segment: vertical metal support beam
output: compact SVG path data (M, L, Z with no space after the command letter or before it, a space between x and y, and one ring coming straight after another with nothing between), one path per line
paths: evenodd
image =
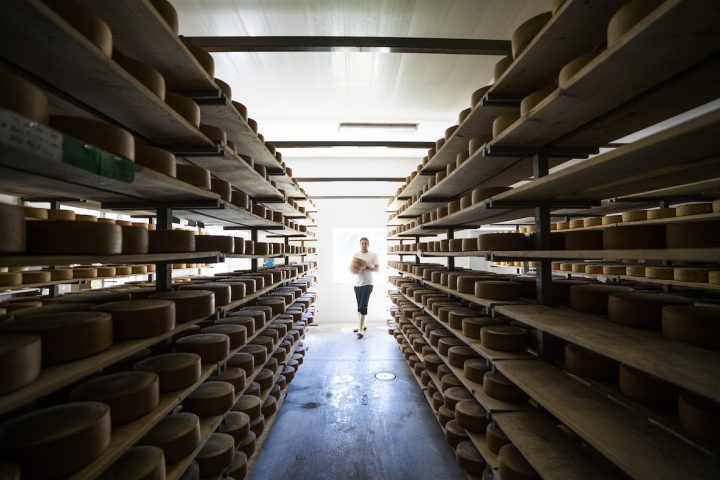
M420 236L415 236L416 250L415 259L415 263L418 264L420 263L420 257L418 251L419 253L419 249L418 245L420 242Z
M455 257L451 256L447 257L448 270L451 271L455 270ZM447 239L450 240L454 239L454 229L452 228L448 228L447 235Z
M172 290L172 264L168 262L158 262L156 265L156 287L157 291L163 292ZM163 207L157 207L157 230L168 230L172 229L172 209Z
M536 263L536 291L538 303L542 305L552 305L552 260L539 259ZM538 250L551 250L550 210L548 206L535 207L536 240ZM538 354L542 359L552 360L554 354L554 338L546 332L538 330ZM546 154L537 153L533 158L533 178L540 178L547 175L549 171L548 158Z
M252 259L251 260L251 271L253 272L257 272L258 270L258 259L254 258ZM258 241L258 230L254 228L252 229L251 230L251 239L254 243Z
M288 253L289 249L289 237L285 236L284 239L284 250L285 248L284 262L285 266L289 265L289 257Z

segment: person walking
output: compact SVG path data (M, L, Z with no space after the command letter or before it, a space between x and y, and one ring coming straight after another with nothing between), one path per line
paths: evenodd
M373 289L373 277L372 272L379 272L379 263L378 256L373 252L369 250L369 239L363 236L360 240L360 251L354 254L351 266L350 271L357 276L354 288L357 302L357 307L359 323L359 327L353 331L357 333L358 338L362 338L366 329L365 323L370 295Z

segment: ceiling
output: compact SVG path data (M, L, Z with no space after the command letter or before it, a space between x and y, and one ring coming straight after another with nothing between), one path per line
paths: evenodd
M231 85L234 99L245 104L267 140L367 140L434 141L444 135L444 130L457 122L458 113L469 106L472 91L490 83L498 56L348 52L240 53L212 53L216 63L216 76ZM187 36L358 36L510 39L515 28L529 18L550 9L550 0L170 0L179 13L181 34ZM296 177L406 177L426 154L424 150L343 147L315 149L282 149L284 158ZM369 195L393 195L400 183L375 182L351 185L344 183L303 183L310 195L354 195L361 191ZM416 132L367 131L354 132L338 131L339 122L376 122L419 123Z

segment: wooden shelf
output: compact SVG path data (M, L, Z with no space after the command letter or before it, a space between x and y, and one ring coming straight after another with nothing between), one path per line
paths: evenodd
M715 367L720 361L720 353L664 338L660 332L638 329L610 322L606 317L582 313L568 309L536 305L510 305L496 307L495 312L554 335L610 358L717 401L720 401L720 373Z
M621 473L614 470L599 456L588 449L583 447L579 441L562 432L556 425L540 412L534 411L525 411L521 412L504 412L493 415L493 419L538 473L541 477L562 480L573 480L590 476L594 479L617 479L626 478Z
M281 201L282 197L281 193L269 182L265 178L252 168L243 160L227 149L226 145L220 145L221 153L213 153L209 155L194 155L187 158L188 162L209 170L215 175L220 178L231 183L234 187L246 193L252 197L266 200Z
M398 196L401 204L406 200L416 194L421 192L424 186L429 182L430 178L434 178L434 174L429 174L425 175L419 172L411 181L404 186L402 190Z
M600 230L626 226L651 225L672 224L698 222L707 222L720 221L720 212L710 213L657 219L629 222L623 222L607 225L603 225L561 230L557 232L583 231L588 230Z
M698 248L694 249L674 249L622 250L589 250L567 251L497 251L491 252L491 261L510 259L552 259L561 260L565 259L572 260L627 260L631 259L638 260L644 260L702 262L720 262L720 248Z
M720 290L720 285L716 284L691 282L684 282L671 280L651 279L644 277L639 277L623 275L613 275L591 274L562 271L553 271L553 274L562 275L568 275L578 277L596 279L600 277L612 282L627 281L635 282L644 284L659 285L666 285L684 288L706 290L711 290L715 291Z
M396 252L388 251L387 254L388 255L410 256L415 256L420 254L422 252L416 251L400 251Z
M589 387L541 360L506 360L496 364L497 369L556 417L626 473L634 478L670 479L679 478L713 478L720 467L720 463L647 420L645 416L627 409ZM638 461L639 458L653 461Z
M72 284L76 284L85 282L98 281L111 280L138 277L146 277L150 275L155 275L155 272L144 273L106 277L83 278L75 279L54 281L32 284L25 284L10 286L0 287L0 295L12 293L15 290L47 288L55 285Z
M0 256L0 266L37 266L81 264L85 265L96 264L136 264L165 262L176 263L192 260L197 261L192 263L216 263L220 261L222 254L218 252L188 252L184 253L150 254L91 255L8 255Z

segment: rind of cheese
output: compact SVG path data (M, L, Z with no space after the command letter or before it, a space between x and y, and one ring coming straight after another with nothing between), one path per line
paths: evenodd
M0 68L0 107L14 112L32 121L43 125L47 125L49 120L49 111L47 98L43 91L31 83L3 68Z
M133 135L126 130L117 126L102 122L79 117L65 116L51 116L49 123L50 127L70 136L75 137L100 149L129 160L134 161L135 143Z

